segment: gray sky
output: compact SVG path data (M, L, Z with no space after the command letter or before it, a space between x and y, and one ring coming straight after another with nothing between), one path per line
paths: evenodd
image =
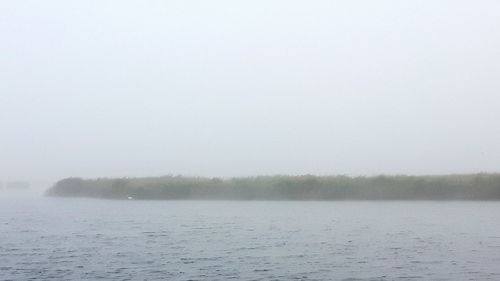
M0 179L56 180L63 177L134 176L177 174L208 176L242 176L262 174L349 174L353 175L462 173L500 170L500 1L195 1L12 1L0 1Z

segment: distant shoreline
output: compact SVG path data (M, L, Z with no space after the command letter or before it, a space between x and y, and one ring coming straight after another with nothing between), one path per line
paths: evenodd
M384 175L368 177L324 176L305 175L301 176L262 176L226 179L197 177L170 176L139 178L105 178L93 179L67 178L59 181L45 193L49 196L70 197L83 197L128 200L132 199L149 200L271 200L281 201L292 200L298 201L303 200L311 201L316 200L324 201L343 200L477 200L500 201L500 173L481 173L476 174L421 176L414 176L398 175L394 176Z

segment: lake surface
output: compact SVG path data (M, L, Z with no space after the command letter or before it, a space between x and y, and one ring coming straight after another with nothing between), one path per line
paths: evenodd
M500 280L500 203L494 202L263 202L241 201L114 201L106 200L5 196L0 195L0 280L229 280Z

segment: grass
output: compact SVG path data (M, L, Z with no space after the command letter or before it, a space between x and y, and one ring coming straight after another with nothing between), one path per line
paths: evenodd
M371 177L323 176L306 175L298 176L263 176L225 179L215 178L172 176L137 178L103 178L93 179L67 178L59 181L45 193L50 196L77 197L87 197L113 199L126 199L130 197L137 199L166 200L196 199L219 200L500 200L500 174L482 174L425 176L410 176L404 175L390 176L384 175Z

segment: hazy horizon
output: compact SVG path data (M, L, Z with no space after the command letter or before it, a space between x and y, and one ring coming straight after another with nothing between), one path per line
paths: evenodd
M296 175L456 174L500 171L500 16L500 1L425 1L421 2L371 1L258 1L246 2L222 1L200 2L172 1L115 1L5 1L0 3L0 135L0 181L19 180L51 182L68 177L135 177L177 174L192 176L225 177L281 174Z

